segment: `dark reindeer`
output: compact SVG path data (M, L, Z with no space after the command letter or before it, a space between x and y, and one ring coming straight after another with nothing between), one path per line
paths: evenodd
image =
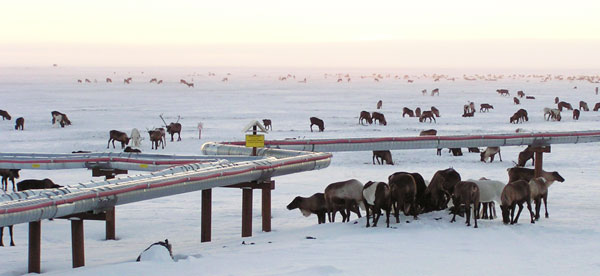
M533 146L527 146L527 148L519 153L518 157L518 161L517 166L522 167L523 167L526 165L527 161L532 160L532 166L534 165L535 157L534 158L535 153L532 147Z
M384 115L381 113L377 112L373 112L372 114L372 118L374 122L375 123L379 122L380 126L382 123L384 126L387 125L387 122Z
M408 115L410 117L415 117L414 111L407 107L405 107L403 108L403 112L402 116L404 119L405 115Z
M510 94L508 90L506 89L497 89L496 91L499 95L504 96L510 96Z
M579 109L583 111L587 111L585 112L589 111L588 104L584 101L580 101L579 104Z
M373 218L373 227L376 227L382 211L383 209L386 213L386 224L389 228L389 220L391 208L391 199L390 188L387 183L381 182L376 182L368 181L364 186L362 191L363 197L363 202L365 206L366 214L366 227L370 227L370 218L369 214L371 213Z
M429 119L430 124L431 123L433 119L433 122L437 122L436 121L435 117L432 111L423 111L420 117L419 118L419 122L425 122L426 119Z
M569 103L562 101L558 103L558 108L561 112L563 108L566 108L568 110L573 110L573 108L570 103Z
M55 125L56 123L60 124L60 126L64 128L66 126L71 125L71 121L68 119L67 115L58 111L53 111L51 112L52 118L52 124Z
M19 128L22 132L24 129L24 121L25 121L23 117L20 117L16 119L15 124L15 130L19 130Z
M382 100L380 100L377 102L376 109L381 109L382 107Z
M121 142L122 149L129 143L130 139L127 135L126 133L115 130L110 130L109 135L109 139L107 145L107 150L109 147L112 140L113 149L114 148L115 148L114 142L117 141Z
M527 181L523 180L517 180L507 184L504 188L501 195L501 204L500 206L502 211L503 223L506 224L516 224L518 221L521 212L523 208L523 203L527 202L527 207L530 213L531 223L535 223L534 219L534 215L531 206L531 194L529 185ZM516 217L514 215L515 209L518 204L519 208Z
M440 114L438 109L434 106L431 107L431 111L436 117L440 117Z
M307 217L311 214L316 214L318 219L318 225L326 222L327 205L325 200L324 193L316 193L311 196L307 198L298 196L293 199L287 206L287 210L292 210L298 208L305 217Z
M159 145L159 142L162 146L162 149L164 149L164 145L166 144L165 132L163 128L156 128L158 129L151 130L147 130L148 132L152 147L150 148L157 150Z
M415 220L419 213L417 205L417 184L415 178L411 174L405 173L394 173L388 177L391 196L391 204L396 219L396 223L399 223L399 215L401 210L405 216L412 215Z
M386 165L387 164L390 165L394 165L392 158L391 152L388 150L383 150L379 151L373 151L373 165L377 159L377 164L383 165L385 160Z
M270 130L272 130L272 121L269 119L263 119L262 122L263 120L263 124L265 128L265 129Z
M312 130L313 125L314 125L318 126L319 130L319 132L323 132L324 130L325 129L323 120L320 119L316 117L310 117L310 126L311 132L313 132L313 128Z
M415 115L416 117L420 117L422 112L420 107L417 107L415 110Z
M477 218L479 215L479 205L480 193L479 188L476 183L468 181L461 181L455 184L454 190L452 194L452 201L454 206L453 217L450 222L454 222L459 209L461 205L465 205L466 221L467 226L470 226L471 204L474 208L473 210L474 228L478 228L477 222Z
M517 95L521 98L525 97L525 93L523 91L519 91L518 90Z
M593 109L593 111L598 111L600 108L600 102L599 102L597 103L596 103Z
M12 118L8 112L4 110L0 110L0 115L4 121L6 118L7 120L11 120Z
M181 141L180 133L182 128L182 126L179 122L180 116L178 116L178 118L176 122L175 123L171 122L168 126L166 123L162 115L163 114L159 115L159 116L165 125L166 130L171 136L171 142L175 141L173 137L175 133L176 135L177 133L178 137L177 141Z
M367 124L372 124L373 122L371 115L368 111L361 111L359 117L359 124L363 125L362 121L365 120Z
M519 105L520 103L519 99L517 97L513 97L513 101L515 105Z
M20 169L0 169L1 182L1 186L4 191L8 191L8 181L10 180L12 183L13 187L13 191L16 191L15 181L15 177L17 180L20 176L19 173Z
M573 112L573 120L578 120L580 115L580 110L576 109L574 109Z

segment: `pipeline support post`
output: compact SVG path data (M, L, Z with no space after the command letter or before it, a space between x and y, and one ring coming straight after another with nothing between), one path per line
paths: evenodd
M252 210L253 192L252 188L242 188L242 237L248 237L252 236Z
M550 153L551 151L551 147L549 146L541 146L539 147L534 147L533 150L535 152L534 171L534 176L536 177L540 177L542 173L543 167L543 153Z
M72 246L72 262L73 268L85 266L84 243L84 231L83 220L78 218L71 218L71 224Z
M201 242L211 242L211 229L212 195L212 189L202 190L201 207Z
M267 181L263 183L261 190L262 194L261 198L262 202L261 214L262 220L262 232L271 232L271 190L274 190L275 181Z
M28 273L41 273L41 221L35 221L33 222L29 222L29 235L28 256Z
M106 211L105 218L105 230L106 240L116 240L116 216L115 207L112 207L112 208Z

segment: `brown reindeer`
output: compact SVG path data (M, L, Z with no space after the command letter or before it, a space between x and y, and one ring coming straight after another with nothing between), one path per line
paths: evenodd
M124 147L129 143L130 139L127 135L126 133L115 130L110 130L109 135L109 139L107 144L107 148L109 148L111 140L112 142L113 148L115 148L114 142L117 141L121 142L121 144L122 148L126 148Z
M429 130L424 130L420 132L419 136L433 136L437 135L437 130L433 129L427 129Z
M573 112L573 120L578 120L580 115L580 111L578 109L574 109Z
M8 181L10 180L12 183L13 187L13 191L16 191L15 180L15 179L19 179L20 177L19 173L20 169L0 169L1 182L1 186L2 190L7 191L8 191Z
M415 220L419 213L417 205L417 184L415 178L411 174L405 173L394 173L388 177L391 197L391 205L394 211L394 215L396 219L396 223L399 223L399 215L401 210L406 216L412 215Z
M525 97L525 93L523 91L519 91L518 90L517 95L521 98Z
M327 205L326 204L325 198L323 193L316 193L311 196L307 198L298 196L294 198L294 200L287 205L287 210L292 210L298 208L305 217L310 216L310 214L316 214L318 219L318 225L326 222Z
M433 122L437 122L436 121L435 117L432 111L423 111L420 117L419 118L419 122L425 122L426 119L429 119L430 123L431 123L433 119Z
M381 109L382 107L382 100L380 100L377 102L376 109Z
M112 79L110 78L106 78L106 83L112 83Z
M176 134L179 136L178 137L177 141L181 141L180 133L182 129L182 125L179 123L180 117L179 115L178 118L176 122L175 123L171 122L168 126L166 123L161 113L159 116L165 125L166 130L171 136L171 142L175 141L174 140L174 134Z
M562 101L558 103L558 108L561 112L563 108L566 108L568 110L573 110L573 108L570 103L569 103Z
M156 83L158 81L157 78L153 78L148 82L151 83Z
M330 184L325 188L324 195L328 212L328 218L330 222L335 222L335 212L339 210L343 218L342 222L349 222L350 218L350 211L355 212L360 219L361 215L359 209L365 209L362 192L363 188L363 184L359 181L355 179L351 179L345 181L337 182Z
M461 205L464 205L466 210L466 222L467 226L470 226L471 205L473 205L473 210L474 228L478 228L477 222L477 218L479 215L479 205L480 193L479 188L476 183L468 181L459 181L455 186L452 195L452 201L455 208L453 213L453 217L450 222L454 222L459 209Z
M153 130L148 130L149 137L151 142L151 149L153 149L157 150L160 142L161 145L163 150L166 143L165 132L163 128L157 128Z
M501 207L503 219L503 224L516 224L523 208L523 203L526 201L528 210L529 210L531 219L531 223L535 223L534 219L534 215L531 206L531 194L528 182L524 180L517 180L508 183L504 188L501 195ZM514 215L515 209L518 204L519 208L516 217Z
M440 117L439 110L434 106L431 107L431 111L436 117Z
M418 106L415 110L415 115L416 117L420 117L422 112L421 113L421 108L419 107Z
M5 119L10 120L12 119L12 118L10 114L6 111L4 110L0 110L0 115L4 121Z
M510 117L510 123L520 123L526 121L528 121L528 115L526 110L524 109L519 109L514 115Z
M187 83L187 86L190 87L194 87L194 83Z
M589 111L588 104L584 101L580 101L579 104L579 109L583 111Z
M163 80L158 80L157 84L162 84L163 82Z
M436 88L431 91L431 96L433 96L437 94L439 97L439 88Z
M502 96L510 96L510 94L508 90L506 89L497 89L496 92Z
M599 102L597 103L596 103L593 109L593 111L598 111L600 108L600 102Z
M130 84L132 80L132 78L130 77L125 79L124 80L125 85L126 84Z
M319 130L319 132L323 132L325 128L324 129L324 124L323 120L320 119L316 117L310 117L310 123L311 121L310 128L312 133L313 131L312 126L314 125L318 126Z
M383 165L385 160L386 165L387 164L390 165L394 165L391 152L388 150L382 150L378 151L373 151L373 164L375 164L375 160L377 160L377 163L381 165Z
M480 104L480 112L489 112L489 109L494 109L494 107L492 105L485 103L484 104Z
M555 97L555 104L558 104L559 102L559 98L557 97Z
M360 115L359 116L359 124L363 125L362 124L362 121L365 120L367 124L372 124L373 122L371 115L368 111L361 111Z
M424 89L421 91L423 96L427 95L427 89Z
M387 122L385 118L384 114L377 112L373 112L371 117L372 117L374 123L375 123L379 122L380 126L382 123L384 126L387 125Z
M78 83L82 83L82 80L80 79L77 80Z
M526 99L535 99L535 97L533 96L526 96Z
M51 112L52 118L52 124L60 124L60 126L64 128L66 126L71 125L71 121L68 119L67 115L58 111L53 111Z
M87 79L86 77L85 82L86 83L91 83L90 79Z
M415 115L413 111L413 110L410 109L406 107L404 107L403 110L402 118L403 117L404 119L405 115L409 115L409 117L414 117Z
M524 167L525 166L527 161L531 159L532 161L532 167L534 164L534 157L535 153L531 145L528 145L526 149L520 152L518 156L518 161L517 166L522 167Z
M446 209L455 185L462 180L459 173L452 168L449 168L444 170L438 170L433 176L423 195L423 203L424 211L427 212Z
M15 130L19 130L19 129L23 131L24 129L24 121L25 121L23 117L20 117L16 119L15 124L16 122L15 126Z
M520 103L519 99L517 97L513 97L513 101L515 105L519 105Z
M271 119L263 119L262 122L263 120L263 124L265 128L265 129L270 130L272 130L272 123Z

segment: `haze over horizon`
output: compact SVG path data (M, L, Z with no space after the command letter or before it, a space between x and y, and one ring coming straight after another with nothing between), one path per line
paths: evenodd
M366 3L355 1L307 1L297 5L279 1L225 1L217 3L207 3L188 1L119 1L85 2L66 0L50 2L34 0L5 3L0 15L0 24L8 27L0 29L0 66L44 66L55 63L67 66L231 66L254 67L363 67L472 68L599 69L600 23L595 12L600 10L600 2L570 1L568 6L561 2L511 0L500 3L482 3L478 1L426 1L415 3L380 1Z

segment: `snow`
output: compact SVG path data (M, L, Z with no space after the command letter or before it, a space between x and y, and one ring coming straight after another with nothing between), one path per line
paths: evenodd
M503 162L481 163L478 154L464 152L464 156L455 157L445 151L438 157L433 150L392 151L395 165L371 165L371 152L335 152L331 166L323 170L278 177L272 196L272 233L261 233L260 192L254 191L253 237L241 238L241 192L236 189L213 189L212 243L200 243L200 192L195 192L124 205L116 207L117 241L104 241L104 222L85 221L86 267L71 269L70 226L67 220L42 221L42 272L47 275L396 275L462 275L546 274L597 275L600 270L600 231L598 206L600 202L598 144L553 145L551 154L544 154L544 170L558 171L567 181L550 186L548 203L550 217L529 225L527 215L522 214L519 223L513 226L502 225L501 219L479 221L479 229L465 227L463 217L452 224L446 210L422 215L416 220L402 216L398 225L393 218L390 227L365 228L365 220L352 215L350 223L317 224L316 216L305 217L297 210L289 211L284 207L296 196L309 196L324 189L330 183L355 178L361 181L384 181L395 171L419 172L429 180L437 170L454 167L464 179L484 177L505 182L509 179L505 169L513 166L522 147L502 147ZM540 81L534 78L491 81L463 81L461 72L450 72L457 80L435 82L418 72L388 70L393 76L375 83L371 78L360 79L360 74L383 73L388 71L225 68L57 68L0 68L0 108L13 115L13 121L0 121L1 152L38 152L61 153L79 150L102 151L121 151L106 147L109 130L114 129L130 133L132 128L142 129L142 152L152 152L145 129L163 125L158 115L163 114L167 123L181 115L182 142L168 142L166 148L155 152L174 154L199 154L203 142L241 140L243 127L252 120L272 119L274 129L266 135L267 139L414 136L424 129L435 128L440 135L511 133L520 128L531 131L599 130L600 112L582 112L580 121L573 121L569 113L564 113L562 122L546 122L543 117L543 107L554 107L555 96L576 106L581 99L593 106L600 98L594 91L595 84L582 81ZM21 275L27 272L27 224L15 225L15 247L0 248L0 275ZM49 177L57 184L70 185L93 179L87 170L43 171L21 171L21 179ZM165 239L172 243L175 262L134 262L138 255L151 243ZM411 108L436 106L442 113L436 124L420 123L414 118L401 118L403 106ZM361 110L373 111L381 98L388 126L360 126L357 118ZM495 105L489 113L476 113L474 118L461 118L463 105L470 101ZM63 128L52 128L50 113L53 109L67 114L74 125ZM528 109L530 121L519 125L509 124L509 117L520 108ZM309 132L309 119L313 115L325 121L325 132ZM537 98L515 106L511 99L518 89ZM324 78L324 73L350 72L352 82L336 83L337 77ZM393 79L394 74L421 76L413 83ZM14 118L25 116L25 131L14 131ZM440 87L440 97L422 96L420 90ZM501 97L494 91L500 88L510 89L511 97ZM278 81L278 76L296 74L296 80ZM182 78L195 83L194 89L178 83ZM165 80L163 85L147 83L153 77ZM76 79L91 78L92 84L78 84ZM202 139L198 139L198 122L203 122ZM132 76L132 84L124 85L122 79ZM106 76L114 79L112 84L103 83ZM216 72L216 77L207 77L208 71ZM228 72L229 82L221 82ZM296 81L308 78L306 85Z

